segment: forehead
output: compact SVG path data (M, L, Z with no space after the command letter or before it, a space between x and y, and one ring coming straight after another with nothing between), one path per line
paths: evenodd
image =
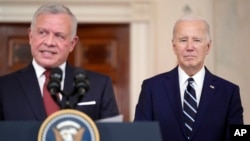
M69 15L65 13L51 14L47 13L43 13L43 14L38 15L36 19L36 24L34 25L38 28L44 28L48 29L52 28L58 30L63 30L61 31L66 30L70 30L70 28L72 25L71 19Z
M204 22L202 21L196 20L194 21L180 21L177 23L176 24L174 32L175 35L190 35L190 36L192 35L201 36L205 35L206 31L206 27Z

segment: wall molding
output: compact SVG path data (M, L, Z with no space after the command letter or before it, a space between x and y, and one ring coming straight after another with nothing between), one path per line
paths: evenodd
M75 13L79 22L100 22L105 23L109 22L115 23L137 21L148 21L152 17L151 12L152 12L151 8L152 3L148 0L133 0L135 1L127 0L94 0L96 1L88 0L61 0L60 2L64 3L71 9L73 13ZM42 4L52 0L23 0L22 1L18 0L0 0L0 22L29 22L31 19L33 14L38 7Z

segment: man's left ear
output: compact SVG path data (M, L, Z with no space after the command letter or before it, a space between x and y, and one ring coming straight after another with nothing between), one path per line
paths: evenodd
M176 47L173 39L172 41L172 47L174 54L178 54L176 52Z
M78 37L76 35L76 38L75 36L71 42L71 45L74 46L76 45L78 41Z
M78 40L78 36L75 36L71 42L73 43L71 44L75 46L77 44Z
M207 53L208 55L211 49L211 40L210 40L207 45L208 48Z
M78 37L77 36L73 38L71 42L71 51L73 51L73 50L77 44L78 41Z

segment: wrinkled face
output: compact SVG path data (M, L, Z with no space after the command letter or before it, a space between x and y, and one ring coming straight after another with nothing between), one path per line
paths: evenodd
M60 13L61 14L40 14L37 18L36 22L33 29L29 29L29 41L31 48L31 52L34 58L38 64L46 68L52 68L57 67L67 60L69 54L74 48L78 40L78 38L76 35L73 39L71 36L72 31L71 30L72 24L71 19L69 15Z
M195 20L197 21L182 21L178 23L175 27L175 30L172 42L173 46L174 53L175 53L177 57L178 63L183 70L190 75L194 75L197 72L202 68L204 64L205 56L209 53L211 41L208 38L208 36L206 30L205 24L201 21Z

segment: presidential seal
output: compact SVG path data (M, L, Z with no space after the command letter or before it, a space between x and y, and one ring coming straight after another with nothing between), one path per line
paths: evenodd
M42 124L39 130L38 137L38 141L100 141L100 137L99 132L93 120L87 115L86 114L76 110L67 109L65 110L61 110L50 115Z

